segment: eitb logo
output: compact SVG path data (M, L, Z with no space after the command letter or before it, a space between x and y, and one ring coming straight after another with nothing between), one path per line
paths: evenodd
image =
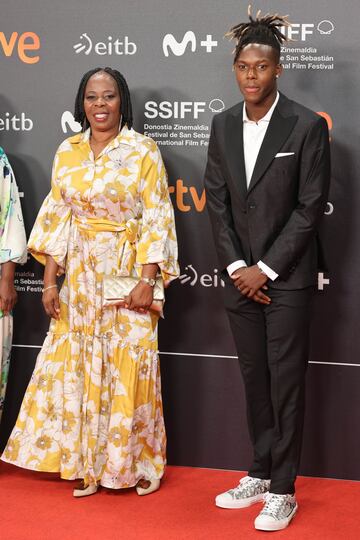
M101 56L108 55L134 55L137 51L137 45L126 36L123 38L108 36L102 41L94 41L88 33L84 32L80 37L78 42L73 47L76 54L84 53L86 55L90 55L91 52Z
M0 131L16 131L14 132L21 131L25 132L32 130L34 124L32 119L26 116L26 115L23 111L19 114L14 114L7 112L3 113L0 113Z
M206 288L215 287L225 287L225 283L220 276L217 268L213 269L211 274L203 273L205 274L200 274L192 264L188 264L184 269L185 270L179 277L180 283L183 285L189 285L192 287L199 285Z

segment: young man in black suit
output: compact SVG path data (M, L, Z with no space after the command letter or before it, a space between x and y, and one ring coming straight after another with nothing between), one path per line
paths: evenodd
M224 290L225 304L236 346L245 386L249 430L254 450L254 459L247 476L241 480L239 486L217 496L216 505L225 508L241 508L264 500L263 508L255 521L255 528L262 530L278 530L287 527L297 510L295 483L300 455L304 409L305 372L308 360L310 304L317 280L317 229L326 205L330 175L329 138L326 121L310 110L280 94L277 89L277 80L281 74L280 47L285 38L280 27L289 23L279 15L252 18L249 12L250 22L237 25L228 34L237 41L234 60L234 70L244 101L216 116L212 126L205 179L207 201L218 257L227 282Z

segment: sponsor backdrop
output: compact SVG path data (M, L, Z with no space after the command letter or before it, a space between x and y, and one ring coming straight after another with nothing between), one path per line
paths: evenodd
M168 292L165 320L160 323L160 345L164 401L168 436L168 457L171 464L240 469L247 468L251 453L246 426L244 392L228 322L221 303L222 282L215 255L206 208L203 178L212 115L235 104L240 98L232 71L232 44L222 38L227 28L246 17L248 3L237 0L215 1L105 0L98 2L64 0L50 5L46 0L33 0L28 4L15 0L1 11L0 36L0 143L8 153L17 175L28 234L49 186L52 157L61 140L79 130L72 116L75 93L82 74L92 67L109 65L124 72L132 92L136 129L154 138L161 149L169 175L169 183L176 214L180 253L181 277ZM311 362L308 369L307 411L301 470L302 474L360 479L359 445L360 336L358 319L359 313L360 224L358 170L360 166L358 109L360 86L358 63L358 25L360 6L356 0L348 0L346 12L336 0L258 1L253 8L289 13L294 24L288 35L292 40L282 51L283 74L279 88L286 94L325 116L330 127L333 163L332 186L321 232L327 261L327 272L319 274L318 293L314 302ZM15 273L19 299L15 312L15 335L8 394L0 437L3 445L16 418L16 414L49 323L41 307L42 268L31 259Z

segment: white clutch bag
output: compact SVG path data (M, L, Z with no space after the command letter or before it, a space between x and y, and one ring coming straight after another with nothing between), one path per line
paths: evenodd
M123 304L125 299L136 285L138 284L141 278L128 276L118 276L105 276L103 282L103 306L114 306ZM153 302L150 307L150 310L162 313L164 303L165 299L163 278L157 276L153 291Z

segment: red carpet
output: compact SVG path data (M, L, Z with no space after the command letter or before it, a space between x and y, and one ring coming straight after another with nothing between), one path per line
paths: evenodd
M168 467L166 477L159 492L140 498L133 489L113 492L104 489L98 494L76 501L72 496L73 483L59 480L53 475L22 470L0 462L0 540L131 540L137 538L147 540L199 540L254 539L271 535L278 539L317 540L360 540L360 482L299 478L297 485L297 495L300 508L297 515L287 530L274 533L259 532L253 529L253 521L261 507L257 504L245 510L224 510L214 507L213 500L216 494L236 485L243 473L181 467Z

